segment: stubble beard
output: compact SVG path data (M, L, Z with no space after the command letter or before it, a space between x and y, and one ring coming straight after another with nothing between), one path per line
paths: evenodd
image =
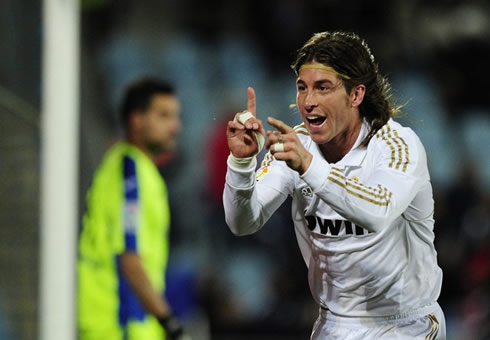
M148 141L145 143L147 149L152 155L156 157L161 155L163 153L167 152L174 151L175 147L175 142L172 141L164 143L165 142L158 142Z

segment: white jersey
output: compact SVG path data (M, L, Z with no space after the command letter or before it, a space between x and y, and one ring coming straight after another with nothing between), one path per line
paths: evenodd
M301 176L282 161L278 161L269 153L265 156L261 169L236 169L229 163L223 200L227 224L234 233L241 235L253 233L259 230L288 196L292 196L292 216L300 249L309 271L309 284L313 296L320 306L339 316L360 317L395 316L413 312L435 303L440 293L443 273L437 264L433 230L434 222L433 216L434 204L425 151L419 139L413 131L390 119L371 139L367 147L360 144L368 132L367 122L363 123L359 137L351 150L337 163L329 164L322 155L317 144L313 142L304 126L297 126L295 130L302 143L313 156L312 163L306 172Z

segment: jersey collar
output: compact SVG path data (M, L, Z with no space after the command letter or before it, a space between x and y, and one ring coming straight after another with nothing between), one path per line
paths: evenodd
M362 141L365 139L369 132L370 127L368 122L364 119L361 126L360 132L352 148L341 160L334 164L338 166L356 167L360 167L365 158L367 150L366 146L361 146ZM312 143L315 145L314 150L319 156L323 157L320 150L319 145Z
M343 157L343 159L338 162L337 161L337 165L353 167L357 167L361 166L365 158L367 151L367 146L361 145L364 140L368 134L370 127L368 122L364 118L363 120L359 135L351 150Z

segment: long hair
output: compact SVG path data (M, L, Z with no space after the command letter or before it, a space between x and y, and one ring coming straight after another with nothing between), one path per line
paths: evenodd
M335 31L316 33L298 50L291 67L298 75L301 65L314 61L332 67L339 75L348 94L356 85L363 84L367 89L363 100L359 108L361 117L367 120L370 126L370 131L362 144L366 145L374 134L392 117L400 113L401 106L395 106L392 100L391 87L387 79L379 73L378 66L366 42L355 33Z

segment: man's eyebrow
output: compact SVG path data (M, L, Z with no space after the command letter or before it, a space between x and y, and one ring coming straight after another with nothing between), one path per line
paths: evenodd
M318 80L314 82L315 86L317 86L321 85L325 83L327 83L331 85L334 85L334 82L328 79L322 79Z

